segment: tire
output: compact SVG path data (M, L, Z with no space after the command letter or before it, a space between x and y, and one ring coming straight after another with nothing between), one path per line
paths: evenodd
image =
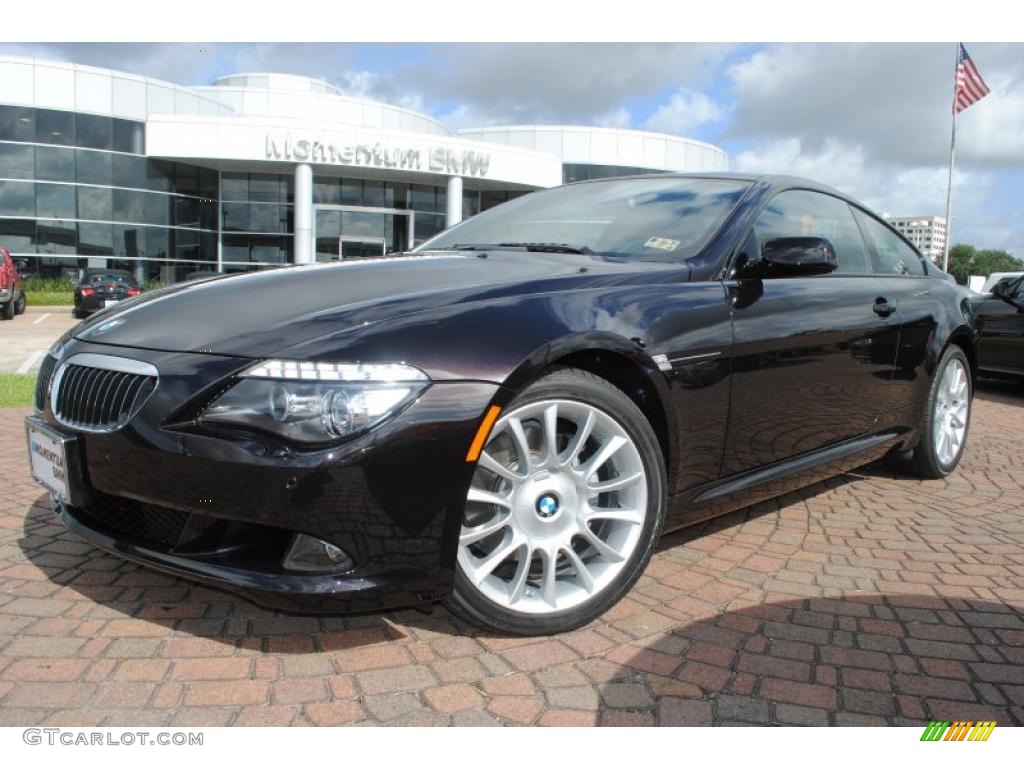
M947 476L955 469L962 457L969 431L973 390L969 362L963 350L954 343L947 347L936 368L927 399L922 412L919 429L920 440L911 453L898 463L899 467L910 474L929 479L940 479ZM963 425L959 440L945 450L940 450L942 425L961 420ZM951 399L947 390L947 376L955 376L957 367L962 378L959 396ZM946 407L945 416L942 411L945 403L953 403ZM947 429L947 439L951 433Z
M14 318L15 314L15 303L13 298L4 305L0 311L0 317L5 320L10 320Z
M650 558L664 525L666 479L663 455L653 429L637 406L621 391L602 378L578 369L555 369L530 385L508 405L492 429L469 487L460 536L454 587L447 604L458 615L484 628L517 635L544 635L568 631L594 620L618 601L639 578ZM555 452L548 450L553 425Z
M27 306L27 301L23 292L19 297L15 310L15 313L18 315L24 314Z
M80 310L77 306L72 311L73 317L77 319L83 319L88 316L84 311Z

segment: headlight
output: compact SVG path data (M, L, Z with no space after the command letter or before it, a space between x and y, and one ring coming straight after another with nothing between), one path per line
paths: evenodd
M199 418L203 422L235 425L272 432L292 441L307 443L321 443L358 434L383 422L404 408L429 386L429 379L421 370L401 364L354 364L269 360L255 365L240 374L241 380L213 402Z

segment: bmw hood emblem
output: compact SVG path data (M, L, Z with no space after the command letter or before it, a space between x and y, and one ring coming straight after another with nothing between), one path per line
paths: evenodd
M89 335L96 336L104 334L122 325L126 322L125 318L116 318L108 321L91 330Z

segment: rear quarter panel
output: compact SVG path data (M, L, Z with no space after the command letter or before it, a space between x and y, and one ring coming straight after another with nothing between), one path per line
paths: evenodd
M933 376L939 361L950 343L955 342L963 346L975 372L977 339L972 306L966 291L942 277L916 278L893 277L888 279L890 290L897 290L901 330L892 390L893 396L891 406L880 418L879 429L895 426L916 429L922 405L927 400Z

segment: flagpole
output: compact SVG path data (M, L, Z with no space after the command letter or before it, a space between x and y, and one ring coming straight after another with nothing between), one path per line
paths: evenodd
M949 256L951 245L951 218L952 188L955 152L956 124L957 77L959 69L960 49L960 43L956 42L956 50L954 76L953 98L951 106L952 120L946 207L946 232L943 265L943 271L948 273Z

